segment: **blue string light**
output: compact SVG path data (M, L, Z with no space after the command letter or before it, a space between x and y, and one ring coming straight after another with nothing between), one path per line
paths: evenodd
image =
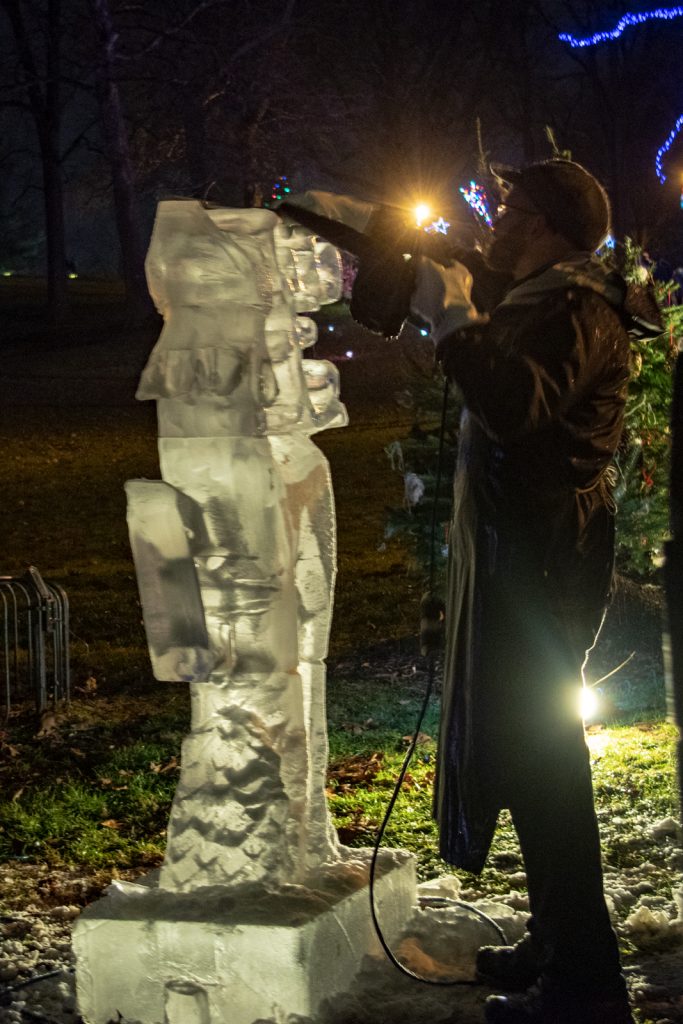
M658 8L652 11L644 12L631 12L624 15L613 30L600 32L588 37L576 37L568 33L559 34L559 39L574 48L583 48L619 38L626 28L644 23L650 20L672 20L683 15L683 6L667 8Z
M683 5L669 8L660 8L647 12L629 12L622 17L613 30L600 32L590 36L579 38L567 33L559 34L559 39L574 48L583 48L619 38L627 27L642 24L650 20L664 20L668 21L683 16ZM667 177L663 168L663 158L670 149L683 126L683 114L681 114L665 141L656 154L655 165L656 174L661 184L665 184Z
M614 250L616 247L616 240L612 234L608 234L607 236L601 245L596 251L597 253L601 253L605 250Z
M683 126L683 113L678 118L675 124L666 140L657 152L655 163L655 167L657 175L661 184L665 183L667 179L663 169L663 157L670 149L680 131Z
M471 180L468 188L460 186L459 190L464 199L477 215L481 217L490 228L493 222L488 209L488 198L484 187Z

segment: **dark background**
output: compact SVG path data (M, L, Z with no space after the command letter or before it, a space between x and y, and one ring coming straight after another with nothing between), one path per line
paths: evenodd
M612 196L615 234L628 235L675 266L683 262L682 222L683 138L676 140L663 160L668 182L661 186L655 173L655 155L683 110L680 65L683 16L627 28L618 40L578 50L557 39L560 31L581 35L612 29L627 11L653 11L657 3L574 0L427 2L416 0L125 0L0 0L0 272L48 274L51 314L58 319L66 301L66 273L123 276L130 306L147 303L142 266L156 201L171 196L204 196L226 205L258 204L279 176L287 175L294 190L319 187L401 204L425 197L456 226L468 216L457 187L480 175L482 153L497 161L517 164L553 155L546 128L551 128L558 148L585 164L605 182Z

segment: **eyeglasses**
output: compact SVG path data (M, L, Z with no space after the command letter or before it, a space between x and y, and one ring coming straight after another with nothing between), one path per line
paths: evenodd
M501 202L497 207L495 220L499 220L507 211L511 210L521 212L531 216L540 215L540 211L520 206L506 202Z

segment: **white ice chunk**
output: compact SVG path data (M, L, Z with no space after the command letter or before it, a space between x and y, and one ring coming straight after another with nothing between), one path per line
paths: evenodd
M314 1015L323 1002L348 989L365 955L380 952L369 915L367 885L370 851L356 850L348 863L341 862L312 876L310 887L286 885L278 889L254 885L231 890L219 886L182 894L139 884L134 892L113 892L84 909L74 930L73 943L79 966L77 977L79 1010L89 1024L104 1024L121 1016L146 1024L158 1024L170 1010L177 1015L182 1007L188 1015L179 1024L205 1023L201 1014L208 1010L208 1021L248 1024L271 1017L284 1020L291 1014ZM415 896L414 858L402 851L382 851L376 883L376 904L386 939L396 944L409 916ZM183 983L178 989L169 988L170 981Z
M343 277L341 255L338 249L326 241L316 240L314 247L315 260L319 283L319 299L321 304L327 304L337 302L341 298L343 289Z
M295 323L295 327L298 343L301 349L305 349L310 347L316 343L318 338L318 328L316 322L309 317L301 315L297 315Z
M146 631L155 678L162 681L191 681L208 678L216 660L210 650L202 601L188 537L190 531L179 511L179 503L184 506L187 518L191 504L183 494L163 481L127 481L128 523Z

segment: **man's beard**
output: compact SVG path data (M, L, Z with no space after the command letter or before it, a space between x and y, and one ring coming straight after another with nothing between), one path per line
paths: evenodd
M490 269L501 272L514 273L519 257L520 243L509 236L497 236L493 234L483 252L484 260Z

